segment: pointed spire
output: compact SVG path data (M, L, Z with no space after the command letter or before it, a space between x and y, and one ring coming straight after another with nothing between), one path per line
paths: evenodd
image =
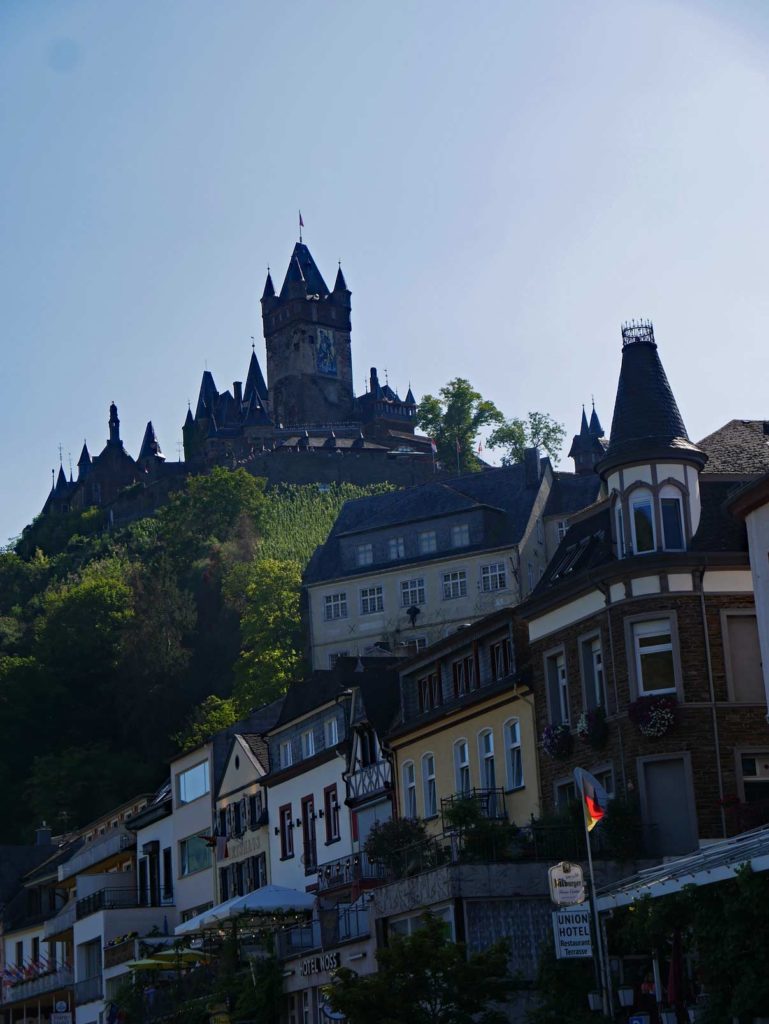
M280 294L280 298L303 296L307 294L317 294L324 298L330 292L307 246L296 242Z
M122 447L122 442L120 438L120 422L116 405L113 401L110 405L109 430L110 434L109 439L109 444Z
M409 385L405 400L405 404L410 405L417 405L416 401L412 391L410 383Z
M148 421L143 438L139 454L139 460L147 460L155 458L164 461L165 457L162 452L154 430L152 422Z
M599 438L604 436L604 432L595 409L594 401L593 403L589 426L589 431L592 436Z
M345 279L342 270L340 261L334 285L334 292L344 291L348 291Z
M260 366L259 362L254 350L252 349L247 377L243 394L244 401L248 401L255 392L261 402L266 402L268 395L267 387Z
M580 436L585 436L589 434L589 427L584 404L583 403L580 431Z
M605 457L598 467L603 476L610 470L627 462L660 458L693 461L703 466L707 456L690 441L673 393L658 355L651 321L633 322L623 325L623 340L622 361L609 442Z
M273 298L275 295L275 291L269 268L268 269L267 276L262 296L262 302L266 299Z
M88 474L92 467L92 460L85 441L85 440L77 463L78 469L78 480L84 479Z
M188 404L188 408L186 416L184 423L184 427L186 428L194 424L194 422L189 403Z
M68 482L62 465L60 464L55 486L55 494L60 495L66 493L68 486Z
M205 370L202 375L198 401L196 408L195 419L212 415L218 394L213 377L210 371Z

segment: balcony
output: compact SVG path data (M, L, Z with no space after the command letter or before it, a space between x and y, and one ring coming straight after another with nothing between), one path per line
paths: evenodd
M59 937L73 928L76 918L76 905L74 900L70 900L55 916L45 921L43 932L45 941Z
M391 766L389 762L380 761L373 764L361 767L348 775L346 780L347 802L349 803L389 793L392 787Z
M74 987L75 1001L76 1007L86 1003L101 999L103 995L102 975L100 974L93 977L85 979L76 983Z
M353 906L340 906L321 913L321 920L312 922L306 925L298 925L276 934L276 949L278 957L285 960L293 958L315 949L329 949L340 943L364 937L370 934L370 920L368 907Z
M321 933L319 921L314 921L307 925L300 925L278 932L276 936L276 945L277 955L283 959L289 959L309 950L320 948L321 944Z
M100 890L78 900L76 904L76 917L78 921L90 915L103 910L133 908L140 906L139 900L135 888L127 888L107 888Z
M460 825L454 818L462 808L467 808L472 817L478 816L491 821L507 821L507 816L504 797L504 789L500 787L488 789L472 789L458 793L446 798L441 798L441 813L443 829Z
M370 888L377 884L381 884L385 879L385 870L383 865L371 862L365 853L359 852L324 863L318 867L318 892L322 893L356 884L363 888Z
M69 860L59 867L59 882L83 872L94 865L136 845L136 839L135 834L116 828L88 842Z
M71 968L60 968L60 969L42 974L35 978L14 983L5 989L4 1002L9 1003L40 996L44 994L72 987L73 983L73 973Z

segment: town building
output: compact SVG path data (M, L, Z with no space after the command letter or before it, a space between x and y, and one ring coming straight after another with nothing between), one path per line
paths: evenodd
M537 718L542 803L546 812L565 810L576 794L571 770L579 764L600 778L608 791L638 812L639 847L656 856L686 852L740 829L744 804L759 781L763 762L755 753L766 750L766 705L760 660L753 589L745 529L723 506L737 483L765 469L766 444L755 462L740 444L733 463L729 458L734 436L729 424L696 446L690 440L657 352L652 324L645 322L624 325L621 369L609 444L597 466L606 496L575 517L535 591L518 610L528 624Z

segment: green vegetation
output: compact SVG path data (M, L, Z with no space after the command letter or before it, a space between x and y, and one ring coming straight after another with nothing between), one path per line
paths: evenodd
M195 745L260 703L271 700L303 671L299 624L300 576L316 545L324 541L344 501L389 488L291 486L265 491L264 482L241 470L215 469L210 475L191 478L154 517L138 520L119 530L107 531L102 513L95 510L41 518L25 530L15 549L0 552L0 779L6 812L0 822L0 842L30 841L33 829L44 817L55 830L76 827L137 793L152 791L162 780L168 760L179 746Z
M566 434L565 428L548 414L539 412L529 412L526 419L516 418L502 421L488 437L487 445L490 449L501 448L505 449L502 459L502 464L507 466L523 461L525 448L537 447L549 456L554 465L558 464L559 456Z

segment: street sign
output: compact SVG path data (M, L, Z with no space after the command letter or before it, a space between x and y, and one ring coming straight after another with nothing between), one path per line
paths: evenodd
M583 906L552 911L554 937L556 957L560 959L573 958L590 958L593 954L590 927L590 912L588 907Z
M560 862L548 869L550 894L552 902L559 906L569 906L583 903L585 899L585 890L584 875L580 865L567 862Z

